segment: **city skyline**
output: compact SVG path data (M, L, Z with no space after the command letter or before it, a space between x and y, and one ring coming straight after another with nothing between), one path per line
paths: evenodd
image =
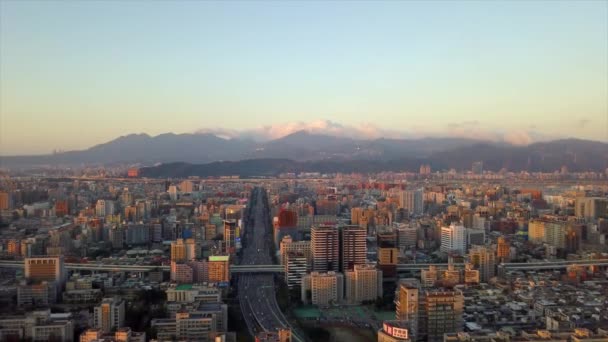
M608 142L608 3L593 1L567 2L349 2L237 2L225 3L205 2L153 3L125 2L23 2L3 1L0 5L0 155L43 154L56 150L81 150L134 132L151 134L204 132L255 135L267 128L270 139L301 128L338 135L366 134L370 137L466 136L523 144L535 141L571 137Z

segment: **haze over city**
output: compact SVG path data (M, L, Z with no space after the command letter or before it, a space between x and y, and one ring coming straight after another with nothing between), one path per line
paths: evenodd
M0 2L0 155L44 154L57 150L80 150L132 133L245 132L265 132L255 135L267 139L292 131L299 125L331 133L341 131L334 126L341 125L363 137L463 136L525 144L533 141L572 137L602 141L608 141L608 50L607 3L603 1L552 1L470 2L466 1L340 2L97 2L4 1ZM267 133L259 128L273 126Z

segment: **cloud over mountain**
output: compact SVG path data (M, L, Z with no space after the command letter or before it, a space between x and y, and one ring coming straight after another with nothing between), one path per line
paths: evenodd
M369 140L382 138L391 139L415 139L428 137L451 138L463 138L494 142L500 142L518 146L527 145L535 142L548 140L556 137L548 137L531 130L511 130L497 131L489 129L478 121L468 121L447 123L444 128L436 130L422 130L415 127L406 127L398 129L386 129L372 123L361 123L357 125L348 125L325 119L320 119L308 122L296 121L270 125L266 125L251 129L242 130L221 128L207 128L196 131L199 133L210 133L225 138L251 139L262 142L277 139L299 131L305 131L310 133L357 139Z

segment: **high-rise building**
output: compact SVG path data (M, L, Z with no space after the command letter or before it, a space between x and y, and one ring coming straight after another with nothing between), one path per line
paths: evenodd
M236 240L237 224L236 220L224 220L224 239L226 247L227 250L231 250L230 249L235 247L236 245Z
M367 229L374 221L375 209L368 209L359 207L351 208L351 224L360 226Z
M424 208L424 203L423 201L424 193L422 189L418 189L416 190L407 190L399 192L399 206L408 210L409 215L419 215L423 214Z
M341 227L341 269L344 273L349 270L353 270L356 265L362 265L366 263L367 248L366 243L366 229L362 227L354 225Z
M567 227L566 231L565 242L565 248L566 252L571 253L577 253L581 247L582 238L582 234L583 226L575 224L572 224Z
M488 282L491 278L495 276L495 255L493 251L488 247L484 246L473 246L469 251L468 257L471 264L472 264L479 270L481 282Z
M179 190L183 193L192 193L194 188L194 185L192 181L188 180L183 180L179 185Z
M382 297L382 272L376 268L375 264L359 264L354 266L354 270L345 272L345 280L346 284L345 289L345 298L347 302L354 304L359 304L368 301L375 301L378 297Z
M99 199L96 203L95 209L96 211L96 216L100 217L104 217L109 216L114 214L115 210L115 208L114 201L110 200Z
M584 218L588 220L592 220L601 217L606 217L608 214L608 199L599 197L578 197L575 201L575 215L580 218Z
M564 249L566 246L566 236L567 222L563 221L551 220L545 222L545 235L544 242L554 247Z
M379 248L378 249L378 264L383 265L397 265L398 261L399 250L397 248L391 247L381 247Z
M28 280L37 282L42 281L54 281L61 286L65 283L66 277L66 272L62 255L54 257L35 257L25 258L25 278Z
M125 233L123 228L121 227L115 226L109 229L109 239L112 245L112 248L117 249L121 249L124 247L125 239Z
M419 173L422 175L430 175L431 173L431 166L427 164L422 164L419 169Z
M503 236L500 236L497 241L497 245L496 254L497 257L500 262L505 262L509 261L510 257L510 245Z
M444 290L426 290L424 294L424 315L420 321L418 334L418 338L426 337L425 341L435 342L439 342L443 341L444 334L462 331L463 327L463 320L464 298L462 292L455 290Z
M226 255L222 256L210 256L208 264L209 276L209 282L217 283L221 283L230 282L230 266L229 261L230 257Z
M172 201L176 201L178 197L178 191L177 186L173 185L170 185L168 188L168 193Z
M190 238L188 239L179 239L171 242L171 261L180 262L184 262L196 259L196 244L194 239Z
M307 263L307 270L310 270L311 266L311 241L294 241L291 236L284 236L280 243L280 260L282 265L286 265L286 255L291 252L302 253L306 257Z
M535 219L528 221L528 240L531 242L538 243L542 243L544 240L545 234L545 230L544 221L536 219Z
M420 295L421 289L420 282L416 279L404 279L399 282L395 296L396 314L396 320L405 321L409 322L410 334L415 341L416 339L418 328L419 311L424 308L420 308Z
M311 227L311 241L312 263L312 270L319 272L335 271L339 271L339 237L338 228L335 226L320 225Z
M307 267L308 261L306 256L302 252L290 251L285 254L284 267L285 273L287 280L287 284L290 289L292 288L301 286L303 276L305 276L307 271Z
M463 225L459 224L452 223L449 227L442 227L441 230L441 248L440 248L442 252L457 252L463 254L466 252L466 229Z
M378 332L378 342L410 342L411 340L409 334L409 322L405 321L391 320L393 321L384 321L382 328Z
M8 210L12 209L12 197L10 193L6 192L0 192L0 211L4 210Z
M305 303L310 303L314 305L325 306L336 303L342 302L344 296L343 292L344 276L340 273L331 271L326 273L312 272L302 278L302 287L301 291L302 301Z
M180 284L192 283L194 279L194 272L191 266L183 262L178 262L172 261L171 264L170 275L171 281Z
M410 339L414 340L423 341L443 341L443 333L462 331L463 319L462 317L464 305L464 298L462 292L457 290L437 289L430 289L422 290L419 282L415 279L402 279L397 289L395 304L396 304L396 320L408 321Z
M402 250L404 249L408 249L416 247L417 241L417 227L406 224L398 224L395 230L397 234L397 242L398 248Z
M115 298L104 298L100 304L94 308L94 327L100 329L105 333L109 333L115 328L120 328L124 325L125 315L125 302L123 299Z

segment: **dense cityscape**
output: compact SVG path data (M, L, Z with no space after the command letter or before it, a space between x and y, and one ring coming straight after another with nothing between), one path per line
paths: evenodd
M566 167L549 174L484 171L483 162L474 162L469 170L433 171L430 165L421 165L418 172L373 174L283 174L273 178L241 179L237 175L213 178L161 179L141 178L138 168L107 170L67 177L4 174L0 184L1 236L0 339L8 341L174 341L331 341L608 341L608 172L569 173ZM107 172L123 173L114 177L105 176Z
M419 0L193 0L0 0L0 342L608 342L608 0L527 0L523 1Z

